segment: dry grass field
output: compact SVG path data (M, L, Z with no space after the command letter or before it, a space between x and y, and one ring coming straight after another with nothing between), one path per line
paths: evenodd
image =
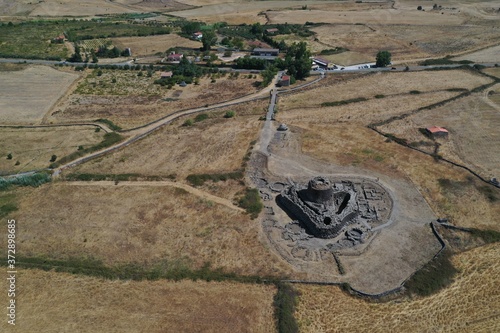
M95 71L88 71L86 77L80 81L79 85L72 95L55 106L54 111L47 120L56 123L90 121L101 118L106 118L124 128L136 127L155 120L178 110L200 107L216 104L252 93L258 90L254 85L257 79L249 79L247 75L240 75L237 79L215 75L216 83L211 83L211 79L207 77L200 79L199 85L192 84L185 87L175 86L171 89L152 83L160 76L159 72L155 72L152 77L148 78L145 71L142 77L137 76L137 71L110 71L103 71L102 77L97 76ZM114 78L117 83L112 83Z
M131 48L132 53L134 57L146 56L147 55L152 55L159 52L164 52L170 48L176 47L191 48L200 48L202 43L181 37L176 34L169 34L167 35L162 35L143 37L128 37L112 38L112 44L122 49L127 47Z
M442 162L437 162L431 157L404 147L393 142L389 142L382 136L360 124L346 122L329 124L317 124L304 120L296 121L291 118L286 123L293 126L297 126L302 136L302 152L320 160L337 165L353 166L398 178L409 179L421 193L437 216L447 217L453 224L466 227L500 230L498 219L500 215L500 206L498 202L489 198L489 188L493 191L494 196L500 197L499 191L471 177L470 173ZM446 179L450 182L448 186L440 185L440 179Z
M240 274L282 275L289 272L289 268L272 255L260 240L260 222L252 219L243 211L214 202L201 195L195 195L183 189L156 182L127 183L101 182L57 182L34 189L24 189L18 193L19 211L11 214L14 219L25 222L18 225L17 237L18 243L17 249L24 257L37 256L60 259L90 257L102 260L104 264L135 263L146 267L160 262L181 263L197 269L209 261L212 267Z
M395 73L381 73L359 76L354 78L350 75L342 76L336 76L335 80L321 81L317 88L298 93L280 98L278 118L281 121L299 120L311 123L325 123L354 122L366 125L383 120L415 110L423 106L430 105L455 96L460 93L449 89L471 89L482 84L489 83L491 79L477 75L467 71L427 71L425 72ZM367 100L336 106L321 106L322 103L347 101L356 98L363 98Z
M111 333L146 332L150 333L171 332L244 332L269 333L275 332L272 301L275 290L273 286L241 284L222 282L201 282L183 281L179 282L161 281L116 281L37 270L18 270L17 279L19 291L16 300L18 305L16 326L10 326L5 319L0 325L3 332L106 332ZM7 304L7 293L2 293L0 300L3 304ZM0 286L7 291L6 279L1 279Z
M497 130L500 123L500 86L496 85L491 90L495 94L489 95L485 93L475 94L435 109L422 111L405 119L392 122L379 128L384 132L393 134L410 142L417 142L422 140L429 141L418 129L433 126L442 126L449 130L449 138L436 140L441 144L439 154L446 158L469 167L487 179L500 175L500 155L497 148L500 144L500 135Z
M96 133L94 126L79 126L75 127L56 127L34 128L0 128L1 143L0 150L0 173L14 173L45 168L49 166L50 162L51 156L55 155L60 158L76 151L80 145L87 148L101 142L104 132L102 131ZM12 154L12 160L5 159L9 153Z
M492 75L496 77L500 78L500 67L496 67L494 68L489 68L482 70L486 73L490 75Z
M500 296L497 285L500 268L498 257L500 253L500 247L497 243L456 255L452 259L453 263L460 271L451 286L429 297L394 301L386 303L370 303L347 295L337 287L329 286L311 286L301 285L296 287L301 294L296 313L300 326L301 332L404 332L496 332L500 330L500 323L498 309L500 305Z
M194 116L183 118L130 146L110 155L89 162L77 167L74 172L115 174L122 173L137 173L145 175L159 175L164 176L175 174L181 179L185 178L188 174L230 172L240 168L251 141L256 140L261 123L258 119L260 115L264 113L265 102L253 102L253 103L227 109L236 111L236 117L231 119L223 119L224 111L209 112L209 116L214 118L207 119L192 126L181 126L185 119L194 118ZM251 112L255 114L246 116L241 113Z
M500 63L500 45L488 48L475 52L467 54L452 59L455 60L468 60L476 62L491 63Z
M62 72L46 66L32 66L23 70L7 71L0 71L0 124L7 125L16 124L14 125L36 124L40 122L44 116L64 93L78 76L75 74Z

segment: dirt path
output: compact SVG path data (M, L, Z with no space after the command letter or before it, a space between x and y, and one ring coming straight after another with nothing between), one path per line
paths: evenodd
M241 208L236 206L229 200L219 197L215 196L211 194L193 187L186 184L176 182L166 181L121 181L117 183L113 181L95 181L91 182L85 181L68 181L63 183L66 185L79 186L156 186L160 187L165 186L175 187L186 191L194 195L199 197L225 206L231 209L236 210L241 212L245 212L245 210Z

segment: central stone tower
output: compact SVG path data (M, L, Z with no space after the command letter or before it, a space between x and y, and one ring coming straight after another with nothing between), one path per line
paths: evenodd
M295 184L285 189L278 197L278 202L288 211L295 216L307 231L313 235L320 238L333 238L339 235L349 225L358 222L358 204L356 199L357 194L353 184L347 181L332 184L326 177L319 176L310 180L306 188L298 184Z

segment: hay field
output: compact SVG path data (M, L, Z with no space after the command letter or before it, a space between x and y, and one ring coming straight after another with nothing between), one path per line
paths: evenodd
M87 148L101 142L104 134L103 130L97 133L94 126L77 126L73 127L56 127L34 128L0 128L1 143L0 150L0 173L15 173L45 168L49 167L51 156L55 155L60 158L78 150L79 145ZM13 155L11 160L5 159L9 153ZM19 161L19 166L15 164Z
M63 72L44 66L31 66L24 70L8 71L0 71L0 124L6 125L15 124L23 125L40 123L43 117L66 91L79 75Z
M137 12L137 9L131 8L116 2L101 0L89 0L84 2L71 0L46 0L37 4L29 14L31 16L88 16L108 14L116 14Z
M500 265L497 259L500 254L500 247L497 243L456 255L452 258L452 262L460 271L451 286L434 295L422 298L399 300L386 303L371 303L346 295L338 287L297 285L300 294L296 314L301 332L415 332L496 332L500 330L500 323L498 309L500 305L500 296L497 286L497 278L500 273Z
M298 24L303 24L308 21L317 23L354 24L358 23L388 25L401 24L405 24L421 26L431 25L437 22L441 25L458 25L463 22L463 18L446 12L444 16L439 13L417 11L416 9L381 9L361 10L345 11L336 9L335 4L330 7L319 10L284 10L268 12L267 14L272 24L290 22Z
M280 275L288 272L289 268L280 262L260 241L260 221L252 220L245 212L212 201L201 193L195 195L183 189L157 182L129 182L116 184L112 182L57 182L34 189L23 189L18 194L18 211L11 214L15 219L23 222L18 224L18 250L24 257L37 256L64 259L71 257L91 257L101 260L108 265L123 263L136 263L141 266L148 266L159 262L181 263L194 268L199 268L208 261L212 267L240 274Z
M492 75L496 77L500 78L500 67L496 67L494 68L487 68L482 71L486 73L487 74Z
M176 47L191 48L200 48L202 43L181 37L176 34L169 34L167 35L162 35L143 37L126 37L112 38L112 44L122 49L127 47L131 48L132 53L134 57L146 56L147 55L152 55L158 52L164 52L170 48Z
M500 145L500 135L498 131L500 124L500 98L496 97L500 94L500 86L496 85L491 89L497 93L490 96L484 93L472 95L432 110L426 110L402 120L395 121L379 128L383 131L406 139L410 142L414 141L427 140L417 129L433 126L442 126L449 130L449 139L437 139L441 146L439 152L443 157L468 166L487 179L500 175L500 154L497 149Z
M187 117L183 118L130 146L117 152L89 162L79 166L71 172L116 174L121 173L137 173L145 175L156 175L167 176L175 173L180 180L193 173L215 173L235 171L241 168L242 162L251 141L256 140L261 123L258 119L260 114L264 113L265 102L257 102L252 104L228 109L236 112L236 117L232 119L223 119L224 112L208 113L212 118L188 127L181 126ZM241 115L243 108L255 109L255 115L245 116Z
M171 332L244 332L269 333L275 332L272 301L275 290L274 286L227 283L229 282L194 282L190 281L172 282L163 280L157 281L113 281L61 273L18 269L17 280L19 291L16 301L18 302L16 326L10 326L4 319L0 325L1 331L14 332L106 332L111 333L146 332L150 333ZM3 292L0 298L2 304L7 304L7 294ZM1 279L0 286L6 291L6 279Z
M500 63L500 45L499 45L481 50L454 58L452 60L468 60L476 62L491 63Z
M61 123L87 121L103 118L109 119L123 128L131 128L150 122L179 110L201 107L216 104L252 93L258 90L254 85L257 79L248 79L246 75L241 75L236 79L218 74L214 76L216 82L212 83L209 77L200 78L199 85L191 84L186 87L175 86L171 89L152 83L160 77L160 72L155 72L151 78L147 77L146 71L142 77L137 77L137 71L108 70L103 72L102 76L96 76L95 72L88 71L86 77L80 81L77 90L69 97L54 107L54 111L47 120L56 123ZM117 83L112 83L115 78Z

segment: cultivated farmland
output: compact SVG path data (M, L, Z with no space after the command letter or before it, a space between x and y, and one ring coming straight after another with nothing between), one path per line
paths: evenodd
M23 286L23 291L16 300L24 306L18 308L18 321L13 332L29 332L40 331L42 326L44 332L69 331L85 333L96 332L115 332L119 333L138 332L245 332L268 333L275 332L272 301L276 289L272 286L222 282L164 281L119 281L36 270L18 270L17 283ZM7 288L6 279L2 279L0 287ZM7 295L3 294L0 300L5 303ZM7 323L3 322L0 327L6 327Z
M44 116L66 91L78 76L76 74L59 71L49 67L41 66L33 66L21 71L0 71L0 124L36 124L40 122Z

